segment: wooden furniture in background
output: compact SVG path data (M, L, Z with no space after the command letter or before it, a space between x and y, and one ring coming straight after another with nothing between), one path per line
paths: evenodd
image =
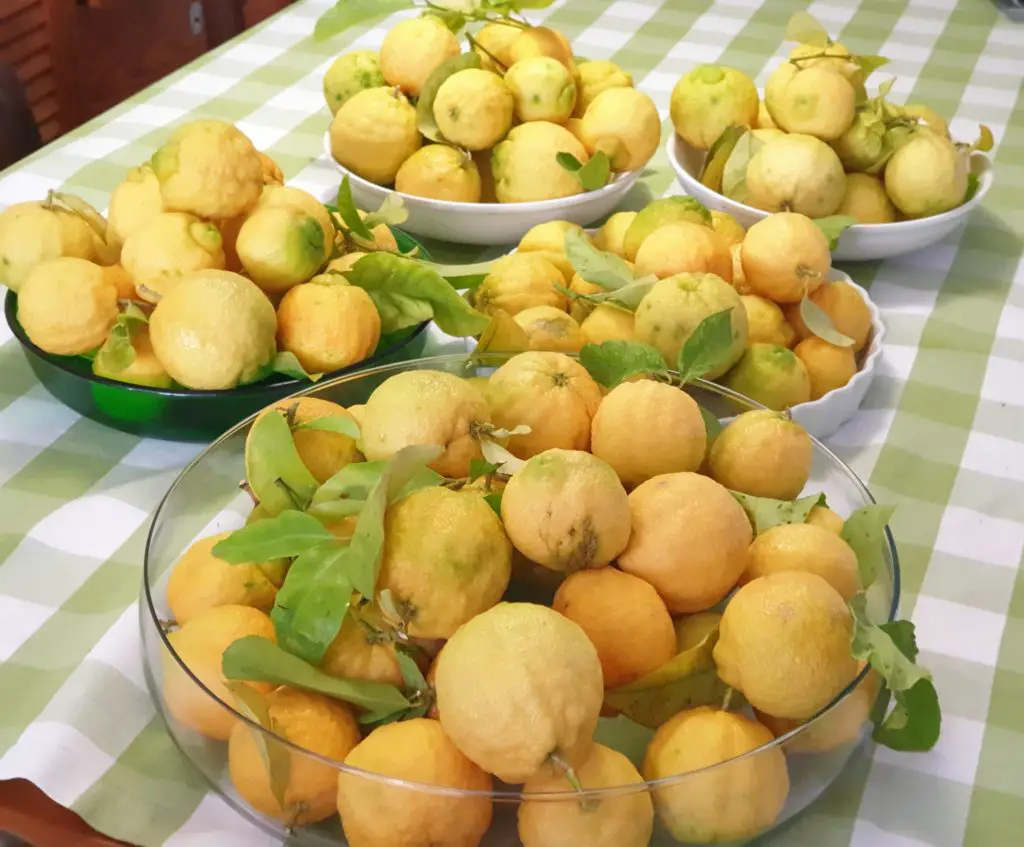
M24 87L43 141L49 141L108 109L251 26L291 4L295 0L0 0L0 60L14 67Z
M0 61L0 170L29 155L41 146L41 138L26 96L25 90L13 67Z

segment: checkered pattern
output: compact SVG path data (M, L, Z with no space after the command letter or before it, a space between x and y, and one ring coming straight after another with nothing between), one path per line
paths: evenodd
M862 0L859 4L770 0L562 0L538 15L571 36L580 55L614 60L630 70L666 116L670 90L680 75L702 61L734 65L763 82L785 52L780 43L789 15L805 7L856 53L890 55L895 98L927 103L952 118L953 133L970 139L981 121L995 132L997 183L964 230L944 244L891 261L845 267L882 308L889 329L884 358L862 412L832 439L832 446L867 480L878 499L899 506L893 523L904 573L904 613L916 621L923 658L934 673L946 714L939 746L926 755L864 754L813 808L764 844L858 847L996 847L1020 843L1024 816L1024 581L1018 577L1024 542L1024 273L1021 268L1024 176L1024 25L1013 25L984 0ZM104 831L141 845L264 845L272 842L210 793L172 747L147 698L141 667L136 609L144 534L159 497L197 448L141 439L104 429L56 404L35 381L15 342L0 328L0 689L0 777L25 776ZM347 48L378 46L387 22L317 44L308 36L330 0L306 0L0 175L1 204L37 198L60 186L102 207L127 168L148 158L173 123L205 114L233 120L280 163L292 183L322 195L336 185L336 174L319 152L327 121L320 94L320 76L334 56ZM654 196L678 190L661 153L643 183ZM431 245L443 257L470 257L468 251Z

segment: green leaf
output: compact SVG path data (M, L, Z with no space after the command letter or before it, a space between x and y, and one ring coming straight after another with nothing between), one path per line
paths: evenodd
M103 344L96 352L94 359L97 370L117 376L133 364L136 355L132 340L141 328L148 323L148 315L133 303L129 303L119 315Z
M805 11L800 11L793 14L788 22L785 33L785 40L822 48L828 47L831 41L825 28L809 13Z
M460 33L467 23L467 19L466 15L460 12L448 9L442 8L435 3L429 10L422 13L421 17L427 18L429 17L437 19L454 34Z
M601 251L594 247L584 235L576 230L568 230L564 240L564 252L576 272L583 280L599 286L607 291L613 291L628 285L634 281L634 275L628 264L620 257L612 253Z
M271 791L281 810L287 810L286 793L290 781L291 759L289 750L266 733L275 731L264 695L245 682L231 681L228 685L240 713L267 731L263 732L249 727L251 734L268 775Z
M429 691L429 686L414 658L404 649L398 648L395 652L396 659L407 691L425 693Z
M648 275L613 291L606 291L596 294L582 294L557 284L553 286L572 300L579 300L596 305L603 304L614 306L631 313L635 311L646 296L658 281L657 277L653 275Z
M967 148L972 152L978 151L981 152L988 152L992 150L994 146L994 137L990 128L985 125L979 125L979 137Z
M323 373L310 374L304 369L295 355L288 351L280 351L276 355L273 361L272 368L272 372L281 374L298 379L303 379L315 382L322 378Z
M460 265L440 264L420 260L421 265L443 277L458 291L472 290L478 287L490 272L494 262L490 261Z
M866 79L876 70L886 65L891 61L887 58L879 55L870 55L868 56L851 56L851 61L861 69L864 78Z
M980 185L980 180L977 174L972 172L968 174L967 183L967 189L964 198L963 203L966 203L973 199L975 195L976 195Z
M608 388L613 388L634 375L667 374L667 368L663 357L657 349L650 345L635 341L611 340L598 344L588 343L583 346L578 359L594 380Z
M337 210L349 232L368 242L374 242L374 236L360 215L352 195L349 177L346 174L339 186L337 200Z
M712 654L719 633L716 626L695 646L681 652L669 662L651 673L628 685L606 691L604 701L638 724L655 729L683 709L721 703L727 687L718 677Z
M326 431L344 435L357 441L361 436L359 426L351 417L340 415L331 415L306 421L295 426L294 431L300 431L307 430Z
M845 521L840 535L855 552L858 562L861 585L866 589L874 583L878 576L885 568L884 550L885 530L894 511L894 506L870 505L859 508Z
M743 203L747 202L748 192L746 182L749 163L766 143L751 132L745 132L739 136L723 168L721 182L721 192L731 199Z
M469 474L470 481L474 481L479 478L490 475L498 471L499 467L498 465L479 458L475 458L471 460Z
M350 463L342 468L319 488L312 499L312 508L327 502L343 499L363 503L383 472L386 462L377 461L374 462Z
M874 735L875 741L898 750L923 751L931 749L938 739L941 726L941 711L930 673L915 664L917 653L913 623L898 621L879 626L871 623L867 610L867 598L863 592L852 597L849 606L855 622L850 651L854 658L868 662L891 692L895 700L893 709L876 728Z
M410 703L395 685L361 680L348 680L328 675L305 661L288 653L270 640L256 636L246 636L232 643L225 651L222 662L222 672L227 679L285 685L326 695L368 711L395 711L408 708Z
M313 41L324 41L352 27L377 21L395 12L415 7L411 0L341 0L317 19L313 35Z
M331 542L322 544L302 554L294 560L278 593L271 614L278 643L287 651L311 663L318 664L337 635L348 611L353 589L349 575L349 550L345 542L332 538Z
M814 223L822 231L829 243L829 250L835 250L838 245L840 237L845 230L858 223L857 219L850 216L837 215L814 219Z
M387 464L384 460L375 462L350 463L323 484L314 496L309 511L319 519L334 519L359 513L370 492L379 481ZM394 502L420 488L435 486L441 483L444 478L428 467L422 467L415 472L406 484L389 502Z
M442 454L443 448L433 445L415 445L402 448L389 459L380 477L368 494L348 548L351 585L363 597L369 599L374 597L378 572L384 544L384 518L387 505L405 491L407 487L429 463Z
M409 212L402 198L399 194L393 192L388 194L376 212L368 214L363 220L364 226L371 231L378 226L383 225L390 227L398 227L409 219Z
M494 492L484 495L484 499L492 509L497 516L501 519L501 507L503 492Z
M758 497L731 490L732 495L742 506L753 526L755 535L759 535L776 526L786 524L805 523L812 509L816 506L825 506L825 494L810 495L794 501L777 500L772 498Z
M524 328L515 322L514 318L502 309L497 309L491 314L488 325L478 339L472 354L472 358L478 358L487 352L517 353L530 350L530 342L529 335Z
M583 163L570 153L562 151L556 154L556 161L563 169L571 173L576 174L583 168Z
M715 369L730 354L733 343L731 313L731 308L709 316L700 323L686 340L680 351L677 364L680 382L683 386L690 380L701 377Z
M279 410L273 409L257 417L250 430L245 443L245 478L267 516L272 517L288 509L304 510L309 504L319 485L299 456L285 415Z
M697 404L705 424L708 447L712 445L724 428L718 416L713 413L702 405Z
M706 156L700 177L701 183L717 193L722 193L722 183L725 166L732 154L740 138L749 132L749 128L745 126L730 125L719 136L710 147Z
M921 680L909 690L892 693L895 702L891 711L874 730L872 737L875 742L900 752L923 752L932 749L939 739L941 728L941 709L934 683L930 680Z
M839 347L849 347L854 344L854 340L844 335L837 330L830 316L819 306L805 294L800 303L799 310L801 318L809 331L814 335L829 343Z
M416 107L417 124L419 132L432 141L441 142L445 140L438 127L433 112L437 93L444 82L453 75L463 70L481 67L481 57L474 51L469 51L447 60L433 70L422 87Z
M443 277L417 261L385 252L375 252L364 257L351 269L344 274L351 284L364 289L373 300L381 317L383 334L415 325L432 318L444 334L455 336L469 336L481 334L487 326L489 319L471 307Z
M595 191L607 185L611 175L611 161L604 152L598 151L584 164L567 152L556 153L556 159L561 166L570 173L574 174L586 192Z
M257 520L233 532L214 546L211 553L216 557L231 564L258 563L283 558L292 558L302 555L323 544L333 541L334 537L319 521L307 514L293 510L286 510L275 516Z

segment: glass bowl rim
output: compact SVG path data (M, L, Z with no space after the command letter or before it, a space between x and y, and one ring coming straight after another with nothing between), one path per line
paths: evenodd
M209 454L250 424L260 412L256 412L233 426L206 447L182 469L161 499L153 515L145 542L143 569L143 590L151 624L158 634L164 648L187 677L218 705L254 730L269 736L288 750L328 765L339 772L415 792L462 798L485 797L496 802L550 802L592 798L606 798L669 788L693 777L784 745L810 729L847 699L872 670L868 664L819 712L802 724L764 744L742 754L695 770L630 784L591 789L528 793L520 789L502 790L463 789L396 778L351 766L298 745L287 738L261 726L212 692L186 665L171 645L156 608L149 578L151 553L155 531L161 511L190 471ZM413 364L417 370L429 370L432 363L439 366L474 363L486 367L506 362L517 353L451 353L408 361L380 365L309 386L289 397L297 397L367 377L398 374ZM890 528L885 526L884 537L892 562L892 597L886 622L895 620L901 596L901 573L897 549ZM842 471L869 505L877 502L866 485L854 471L817 438L810 436L814 447ZM755 410L766 406L724 386L702 379L695 379L687 384ZM170 725L163 703L156 702L158 711ZM156 700L158 694L151 689L151 693Z
M291 377L270 382L262 380L228 389L165 389L124 382L77 370L70 365L67 360L77 358L47 353L30 340L17 318L17 293L8 289L5 301L4 310L7 323L14 336L25 350L50 365L69 375L85 382L112 387L143 395L184 400L245 397L283 389L293 389L291 396L307 387L307 380ZM427 320L408 328L413 331L374 354L369 359L329 373L315 383L308 383L309 387L315 388L332 381L361 373L360 366L373 359L392 355L412 343L428 329L431 322Z

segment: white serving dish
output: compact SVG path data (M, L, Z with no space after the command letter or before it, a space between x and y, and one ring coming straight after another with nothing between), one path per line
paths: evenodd
M962 225L973 210L979 206L993 183L992 168L988 157L976 153L971 160L972 168L979 178L978 190L970 201L948 212L930 217L887 224L855 225L846 230L841 236L832 257L841 261L859 261L883 259L915 251L942 240ZM746 229L770 213L730 199L708 188L699 181L707 151L694 149L673 132L667 145L668 158L684 191L709 208L730 214Z
M841 271L833 269L830 274L830 281L844 281L851 285L864 300L870 310L872 326L869 342L858 356L858 371L846 385L830 392L816 400L794 406L790 409L793 419L799 423L812 435L820 440L827 439L857 413L874 378L882 352L882 346L886 332L880 311L863 288Z
M465 203L427 199L407 194L400 194L409 213L409 219L402 224L402 229L417 236L464 244L492 246L517 243L535 225L553 220L566 220L586 227L611 213L642 175L640 169L621 173L602 189L562 199L526 203L498 204ZM330 136L327 132L324 137L326 157L342 176L348 176L356 205L363 209L376 210L394 190L374 184L356 175L337 162L331 153Z

